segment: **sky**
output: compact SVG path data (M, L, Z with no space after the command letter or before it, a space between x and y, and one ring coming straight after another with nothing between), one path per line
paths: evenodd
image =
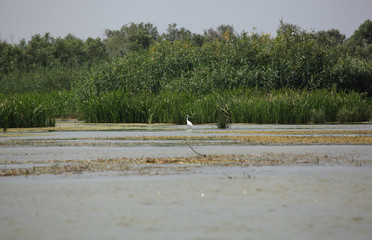
M337 29L348 37L367 19L372 20L372 0L227 0L223 1L217 0L92 0L0 0L0 40L16 43L23 38L27 41L35 34L44 34L49 31L53 37L63 37L70 33L80 38L97 37L104 38L104 29L119 30L123 25L131 23L149 22L156 26L160 34L164 33L170 23L176 23L178 27L184 27L194 33L203 33L204 29L215 28L221 24L232 25L237 33L256 31L260 33L270 33L274 35L281 19L286 23L295 24L308 31L315 31Z

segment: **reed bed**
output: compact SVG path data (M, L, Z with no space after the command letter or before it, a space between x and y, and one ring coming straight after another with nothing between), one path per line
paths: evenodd
M30 127L46 127L55 126L55 118L53 115L53 111L44 95L40 94L34 94L28 93L26 94L4 95L0 95L0 126L6 132L7 128Z
M76 105L75 94L71 91L52 91L47 93L38 93L6 94L0 94L0 128L3 128L5 132L7 128L44 127L55 127L56 118L75 117L78 115Z
M184 124L186 114L190 114L190 120L198 124L222 122L221 126L226 126L226 122L239 123L250 123L267 124L271 123L288 124L322 123L331 122L356 122L369 121L371 117L371 105L365 95L354 92L348 92L332 90L313 90L315 91L285 89L266 91L250 89L242 90L216 91L206 94L202 94L186 92L169 91L156 94L139 93L135 94L119 90L93 96L85 101L81 106L82 118L88 122L141 123L167 123Z
M333 89L324 90L302 90L284 89L267 91L252 89L240 89L236 90L215 91L205 94L195 92L173 91L164 91L157 94L144 92L138 93L130 93L123 90L117 90L99 94L91 94L80 99L73 91L66 91L43 93L30 93L10 95L0 95L0 127L5 129L24 127L46 127L55 126L55 118L78 117L88 123L162 123L185 124L185 116L189 113L191 122L198 124L217 123L218 127L223 128L228 127L230 123L287 124L323 123L332 122L359 122L371 120L372 107L366 95L353 92L338 91Z

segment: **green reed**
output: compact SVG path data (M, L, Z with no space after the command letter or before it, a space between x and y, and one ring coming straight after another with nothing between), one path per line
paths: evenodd
M55 117L53 114L52 104L53 100L49 101L44 94L36 94L28 93L26 94L4 95L0 95L0 127L4 129L5 132L7 128L30 127L42 127L55 126Z
M190 120L195 124L217 123L218 127L223 128L228 127L230 123L289 124L323 123L332 122L353 122L370 121L372 114L372 106L366 95L353 92L338 91L333 89L310 90L301 90L283 89L266 91L254 89L240 89L236 90L218 90L203 94L196 92L174 91L163 91L157 94L144 92L130 93L123 90L117 90L104 93L87 95L82 98L76 95L74 91L66 91L43 93L30 93L10 95L0 95L0 127L5 129L15 127L38 127L55 126L55 118L74 117L79 116L82 120L92 123L98 122L123 123L164 123L185 124L185 116L190 114Z
M185 124L185 115L190 114L190 120L196 124L211 123L221 123L222 128L227 122L238 123L250 123L267 124L271 123L286 124L296 124L338 122L355 122L368 121L371 117L371 105L365 95L354 92L348 92L332 90L313 90L315 91L285 89L266 91L251 89L242 89L227 91L216 91L206 94L171 91L160 92L159 94L137 93L128 93L122 90L113 91L88 98L80 108L84 120L88 122L110 122L133 123L166 123Z

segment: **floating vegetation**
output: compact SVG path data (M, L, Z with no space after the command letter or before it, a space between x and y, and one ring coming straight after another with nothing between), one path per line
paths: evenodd
M129 158L115 159L106 159L79 161L70 160L66 161L33 161L34 166L27 168L21 166L26 162L6 162L6 164L19 164L20 168L4 168L0 169L0 176L8 176L52 174L75 174L99 172L115 172L122 175L165 175L190 172L202 166L219 167L238 166L242 167L259 166L303 165L329 165L358 166L371 165L370 161L357 161L347 156L341 157L334 157L326 155L306 154L276 154L271 153L267 154L253 155L248 154L244 155L208 155L192 157L153 158L145 158L133 159ZM49 162L49 166L36 166L39 164L45 164Z
M0 146L125 146L139 144L156 144L165 142L169 144L175 143L180 144L185 144L190 143L199 145L228 144L251 144L292 145L332 144L372 144L372 131L306 131L302 132L296 131L280 131L276 132L272 131L265 132L249 131L237 131L233 133L240 135L204 135L192 136L188 135L172 136L134 136L112 137L105 137L103 142L101 137L80 137L57 139L59 138L47 139L14 139L1 141ZM0 138L5 138L13 134L1 134ZM227 134L232 132L222 132Z
M23 129L11 128L8 133L0 134L0 146L11 147L35 147L36 152L39 147L93 146L98 147L123 147L123 153L128 146L176 146L177 148L188 147L189 155L193 153L194 157L185 157L115 158L123 154L115 155L114 159L82 160L55 161L29 160L24 161L19 159L36 159L21 157L17 160L0 160L0 176L55 174L77 174L87 172L116 172L123 175L134 174L169 174L192 171L199 167L206 166L257 166L322 164L360 166L370 165L372 161L364 161L354 160L354 155L331 156L315 154L277 154L273 153L256 155L215 155L210 152L206 153L192 146L227 145L242 145L246 146L257 145L325 145L372 145L372 131L368 125L356 125L359 127L341 125L325 126L323 131L320 127L304 126L283 127L273 128L257 128L259 125L253 125L253 130L249 130L252 126L243 126L226 130L219 130L213 125L188 131L186 127L170 125L150 124L88 124L71 120L57 123L58 132L49 132L51 128L33 128ZM108 131L115 130L112 135L107 132L99 133L100 130ZM81 134L82 131L92 131L85 134Z

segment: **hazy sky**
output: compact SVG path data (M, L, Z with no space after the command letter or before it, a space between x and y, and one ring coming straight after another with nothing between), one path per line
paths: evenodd
M196 33L202 33L204 29L214 28L222 24L233 25L238 34L244 30L250 33L254 26L259 33L275 33L281 18L286 22L299 25L301 28L309 31L316 30L338 29L348 37L367 19L372 19L372 0L228 0L224 1L214 0L90 0L0 0L0 39L16 43L22 38L29 40L31 36L37 33L43 34L49 31L53 37L65 36L69 33L84 39L88 37L99 37L104 38L104 29L118 29L122 26L131 22L150 22L158 28L159 33L164 33L169 23L177 23L178 27L184 27Z

